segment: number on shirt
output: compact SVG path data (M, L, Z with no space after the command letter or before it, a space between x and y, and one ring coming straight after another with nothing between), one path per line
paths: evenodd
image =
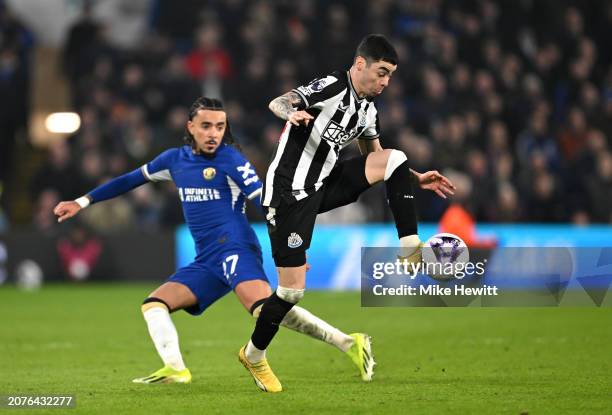
M230 278L235 272L237 261L238 263L239 256L238 254L234 254L229 256L228 256L223 263L223 271L224 275L229 282ZM228 273L228 269L229 267L229 271Z

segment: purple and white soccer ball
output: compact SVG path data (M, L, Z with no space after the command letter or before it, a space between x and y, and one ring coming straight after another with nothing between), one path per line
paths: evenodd
M458 270L462 270L469 261L469 251L466 244L460 237L450 233L440 233L433 236L425 242L422 252L423 261L425 268L424 273L437 280L450 280L454 278Z

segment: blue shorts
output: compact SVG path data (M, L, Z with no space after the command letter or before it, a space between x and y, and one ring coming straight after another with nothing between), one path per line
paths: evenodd
M264 272L261 252L253 249L238 248L226 250L221 254L205 260L198 260L178 270L167 281L180 283L188 287L197 298L198 304L184 310L193 315L201 315L205 309L234 289L240 282L252 280L262 280L269 282Z

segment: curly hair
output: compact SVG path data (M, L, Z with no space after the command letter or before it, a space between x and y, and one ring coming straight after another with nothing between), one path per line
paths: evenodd
M192 121L197 114L199 110L225 111L222 101L216 98L198 97L190 107L188 119ZM236 141L231 132L229 120L226 120L226 126L223 138L223 142L233 146L240 150L240 146ZM183 141L195 149L196 143L194 137L186 127Z

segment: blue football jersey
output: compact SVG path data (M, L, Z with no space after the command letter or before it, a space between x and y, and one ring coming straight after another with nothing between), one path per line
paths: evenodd
M253 167L237 149L222 143L213 156L194 154L190 146L169 149L141 168L144 175L150 181L172 180L177 188L186 222L196 243L197 259L209 257L230 248L241 247L261 250L258 241L245 216L245 208L246 198L259 200L262 184Z

